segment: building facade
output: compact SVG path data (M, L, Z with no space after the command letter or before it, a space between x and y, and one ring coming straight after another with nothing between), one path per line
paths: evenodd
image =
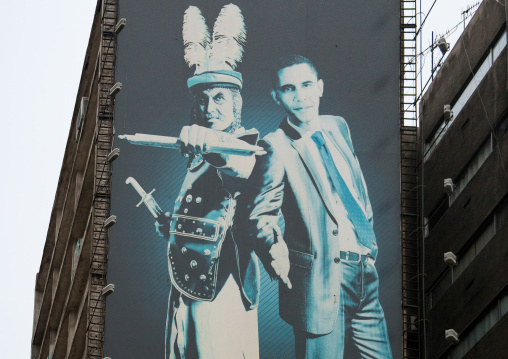
M117 54L117 34L124 24L117 14L119 0L98 0L95 17L90 37L70 130L59 182L43 255L36 281L33 336L32 341L32 358L91 358L118 357L116 345L131 349L122 342L137 329L151 340L143 340L143 345L152 347L159 351L163 350L165 316L167 305L167 266L164 249L158 252L163 260L163 266L150 268L155 270L156 285L147 281L147 272L138 273L137 281L145 286L154 285L144 292L126 273L136 268L143 253L135 250L136 244L148 249L146 243L154 233L152 219L149 224L150 233L136 236L132 230L124 237L118 230L127 228L126 221L143 230L145 229L113 207L114 212L110 213L112 160L118 155L113 144L113 134L114 96L121 87L116 81L115 75ZM119 77L124 84L124 88L117 98L117 111L123 114L117 128L121 132L133 129L131 119L137 123L144 118L162 118L156 126L161 126L158 131L145 129L150 133L177 133L176 122L168 123L167 118L173 116L187 125L190 105L181 105L182 101L191 101L190 96L181 96L186 93L185 81L188 77L183 59L180 38L182 17L188 5L177 1L140 3L136 1L122 1L122 17L129 19L129 25L120 36L121 48L119 66ZM391 76L391 80L372 87L359 86L357 79L351 79L353 87L369 94L387 86L391 91L383 91L389 98L391 115L384 116L391 126L382 126L385 130L389 127L392 134L386 137L393 138L398 135L397 110L397 62L398 0L390 1L390 6L372 3L371 15L386 22L380 9L388 11L391 25L376 34L390 45L390 63L380 57L378 66L371 66L372 71L382 68ZM377 198L377 204L390 203L389 210L383 210L386 227L379 226L383 219L376 221L384 236L391 239L385 242L395 261L399 256L398 247L398 203L381 199L390 192L390 197L397 198L397 146L395 142L379 141L390 148L384 153L393 159L392 163L394 170L385 172L394 178L385 181L392 185L390 191L384 185ZM301 35L294 37L294 30L287 31L290 27L286 24L282 29L280 16L275 16L278 4L266 3L262 5L243 0L241 7L246 14L254 14L245 18L255 22L256 16L270 19L274 34L279 34L281 43L292 44L294 39L306 37L304 26L300 27ZM390 316L395 352L400 355L400 324L399 300L392 300L400 289L398 267L387 278L388 285L384 286L381 295L387 298L385 309L392 307ZM262 93L264 97L245 96L245 98L258 98L256 105L260 110L246 107L244 114L251 111L251 124L245 127L253 126L261 130L260 126L267 126L266 117L271 117L274 127L281 119L279 112L268 116L263 109L269 105L275 106L264 83L251 88L254 94ZM261 40L269 33L264 26L251 26L248 35L253 39L248 51L259 56L272 56L279 46L274 43L275 50L269 51ZM122 162L130 158L139 158L136 154L140 149L131 149L131 156L127 144L117 143L117 147L122 148L122 155L115 165L116 193L124 187L127 195L137 195L124 185L125 177L121 178ZM282 346L275 325L260 323L269 329L264 332L265 342L269 344L263 346L269 357L282 348L291 350L292 344L288 340ZM331 40L333 33L343 34L342 28L329 26L325 30L316 31L316 37L329 39L327 50L333 53L339 52L338 47ZM323 73L330 84L337 74L335 60L336 56L324 56ZM311 8L302 0L290 9L277 9L288 13L291 9L294 19L305 22L309 13L304 9ZM375 164L386 162L379 160L380 147L376 147L375 156L368 156L375 141L370 141L363 137L365 151L363 155ZM147 314L145 298L154 298L154 288L163 294L155 298L157 303L162 303L162 310L153 310L154 316ZM376 109L388 104L379 95L355 95L358 102L367 97L375 98L379 105L368 107L378 119ZM263 61L255 61L254 71L250 75L250 83L256 84L255 80L269 70L263 68ZM415 19L415 6L406 5L415 2L404 0L399 4L410 7L403 21ZM276 295L265 312L278 319L277 300ZM131 210L140 198L128 197L128 205L133 217L149 214L140 209L140 215ZM377 267L393 269L386 250ZM164 206L162 194L169 181L164 180L164 184L156 184L158 201ZM130 250L131 260L126 260L114 246L121 244ZM223 3L212 4L202 0L201 8L210 12L213 7L223 7ZM368 28L362 36L386 51L388 47L368 36ZM140 111L149 110L134 118L137 112L126 110L129 100ZM111 231L111 246L108 245L108 228L116 222L112 214L118 214L118 223ZM353 50L364 46L352 37L347 40ZM347 9L353 15L365 10L360 4ZM167 86L172 83L178 83L172 73L181 74L183 86ZM122 357L156 357L159 355L138 355L131 351ZM111 293L110 282L117 284L116 293L106 300L106 295ZM342 63L357 63L346 57L346 51L341 51ZM129 172L145 184L151 182L141 180L144 173L138 174L129 168ZM325 8L315 7L316 13L313 17L325 23L319 15ZM108 301L108 320L116 326L106 327L106 301ZM305 50L306 42L296 41L299 52ZM134 301L141 309L130 309L124 305ZM372 61L352 50L365 63L372 65ZM362 25L366 17L349 16ZM328 20L333 26L337 23L337 16L329 16ZM336 86L335 91L351 92L343 87L340 80L341 86ZM150 177L163 179L170 176L166 173ZM341 6L339 2L327 4L331 9ZM318 41L306 40L314 46L319 47ZM206 16L212 21L218 12ZM252 50L256 43L263 51ZM360 120L369 123L366 113ZM154 262L152 258L148 258L141 264ZM287 328L285 332L292 338L292 330ZM172 167L166 163L161 169L167 170ZM142 66L143 58L148 59L149 64ZM157 245L165 248L166 244L161 240ZM167 130L169 125L176 126L172 131ZM333 96L330 88L330 99L343 96ZM157 31L147 24L157 25ZM359 107L350 105L356 113ZM138 238L148 238L144 244ZM360 139L354 144L361 148ZM178 161L184 160L175 152ZM255 124L257 120L263 120L263 124ZM376 136L383 131L372 131ZM140 351L145 350L142 346L136 345ZM150 76L152 67L156 75ZM379 184L379 171L375 176ZM291 23L291 16L284 20ZM105 343L105 336L112 344ZM125 288L133 289L127 294ZM169 107L170 100L176 102ZM331 99L328 105L333 109ZM361 161L367 169L366 161ZM276 283L272 287L276 293ZM253 35L257 30L260 36ZM115 205L122 206L118 200ZM380 21L371 21L376 25ZM142 318L140 322L135 314ZM384 30L387 36L382 36Z
M422 323L425 347L423 355L427 358L497 358L508 357L508 348L504 343L508 330L508 270L506 263L508 253L508 107L506 1L484 0L438 72L420 104L421 135L420 172L420 204L423 230L421 252L424 287L423 303L425 316Z
M406 263L404 257L414 249L403 247L403 293L414 287L415 294L421 284L413 284L414 277L422 281L423 293L415 310L411 311L410 294L403 296L404 326L404 345L414 340L424 343L404 350L404 358L410 358L419 350L422 358L476 358L481 356L499 358L508 356L508 349L502 341L508 332L508 267L505 262L508 252L508 105L506 1L484 0L421 100L419 136L421 140L418 207L422 231L421 245L418 251L421 266L413 272L404 271L413 265L413 255ZM118 154L113 145L114 95L122 88L115 78L117 36L124 23L117 16L118 0L98 0L59 181L40 268L36 280L31 358L103 358L106 297L112 290L107 281L108 228L116 222L110 212L111 166ZM405 128L400 150L404 152L404 135L413 143L414 129ZM401 225L410 238L416 231L411 224ZM405 188L402 180L402 191L411 192L415 186L412 182ZM412 31L407 37L415 40ZM443 109L449 104L449 112Z
M112 291L106 284L107 252L107 227L115 223L115 217L110 217L109 208L111 173L111 163L117 155L112 147L113 133L113 98L116 90L115 83L116 35L121 26L117 24L117 0L98 0L85 59L73 116L39 272L36 277L34 315L31 358L103 358L102 352L104 333L105 296Z

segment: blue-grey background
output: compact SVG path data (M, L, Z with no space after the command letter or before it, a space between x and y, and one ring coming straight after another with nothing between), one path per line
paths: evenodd
M269 95L270 85L269 68L279 55L291 53L303 54L313 60L325 84L320 114L341 115L348 121L355 149L364 173L374 211L374 224L380 250L376 265L380 276L380 298L385 312L395 359L402 356L400 260L399 149L399 1L321 1L287 0L253 1L235 1L242 10L247 28L247 40L243 61L238 68L244 78L242 119L246 128L255 127L264 135L276 128L283 116ZM124 180L131 175L148 191L155 188L154 197L165 210L170 211L186 171L186 160L175 151L130 145L117 139L114 146L121 149L121 156L114 163L111 213L118 217L117 224L110 229L108 269L108 282L115 284L115 293L107 299L106 331L104 355L114 358L162 358L164 354L164 336L169 280L166 256L166 242L155 234L153 219L145 207L135 207L140 198ZM192 97L187 90L186 81L193 74L184 62L181 30L184 10L190 5L199 6L211 29L222 6L228 3L216 1L120 0L120 16L128 20L118 39L117 80L123 84L122 90L116 97L115 134L144 133L177 136L182 126L188 124ZM277 283L270 282L263 272L262 295L259 311L260 358L293 358L293 330L278 318Z

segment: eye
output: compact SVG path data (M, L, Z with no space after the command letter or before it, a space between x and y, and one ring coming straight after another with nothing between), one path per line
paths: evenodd
M202 96L201 96L199 97L198 97L197 101L198 105L202 106L206 105L207 100L206 97Z
M315 84L312 82L306 82L302 84L302 87L311 87Z
M290 92L294 90L294 86L289 85L285 85L280 88L280 90L282 93L286 93Z
M221 93L219 93L213 97L214 101L216 104L220 104L224 103L225 99L224 95Z

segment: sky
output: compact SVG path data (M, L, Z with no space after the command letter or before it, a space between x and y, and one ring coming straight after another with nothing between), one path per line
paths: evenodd
M0 141L2 172L0 183L2 201L0 221L0 282L3 288L0 298L0 347L4 358L30 358L33 317L35 277L39 269L69 130L96 4L96 0L56 0L50 1L20 0L16 1L2 1L0 7L0 33L2 48L0 59L0 118L4 129Z
M0 151L3 170L0 179L1 197L4 203L1 207L0 226L0 282L4 288L0 297L0 346L4 358L30 358L33 317L35 277L39 269L72 117L85 54L97 0L56 0L52 1L26 0L21 1L3 1L0 6L0 37L3 49L0 58L0 118L4 127L3 135L0 140ZM422 29L422 46L417 51L427 50L432 43L431 33L445 36L452 47L463 29L462 14L469 6L476 4L479 0L421 0L421 19L425 18L431 6L435 3ZM418 59L423 64L422 78L424 84L430 75L430 51L423 51L424 55ZM438 50L435 54L436 62L441 56Z

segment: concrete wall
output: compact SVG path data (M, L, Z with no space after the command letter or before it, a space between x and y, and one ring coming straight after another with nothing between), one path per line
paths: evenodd
M505 48L495 62L474 93L450 126L427 160L422 161L423 215L429 217L441 203L448 207L448 199L443 187L443 179L450 178L457 180L481 146L500 122L505 120L508 113L507 49ZM435 223L424 241L424 256L425 292L429 293L448 269L443 259L444 252L453 252L460 255L466 251L482 229L485 223L501 205L505 206L508 192L508 133L494 141L496 147L463 190ZM442 296L433 301L431 309L426 312L426 358L445 358L453 349L453 345L445 340L444 331L452 328L465 335L508 288L508 267L505 262L508 255L508 226L504 223L493 237ZM472 77L472 73L482 62L499 34L506 30L507 13L503 4L494 0L484 0L480 7L444 63L421 101L421 133L423 142L429 142L443 118L443 105L453 104ZM491 358L506 357L507 351L504 341L508 333L507 318L503 317L473 348L465 357L470 358L486 357Z

